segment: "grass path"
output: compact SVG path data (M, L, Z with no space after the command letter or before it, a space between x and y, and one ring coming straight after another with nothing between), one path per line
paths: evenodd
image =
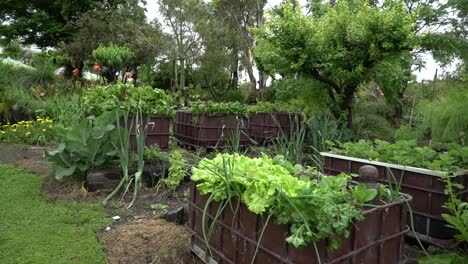
M111 222L110 218L106 217L100 205L90 205L77 203L63 202L48 203L46 196L40 192L41 185L45 178L41 176L26 173L13 167L0 165L0 263L20 263L106 263L102 245L96 240L96 232Z

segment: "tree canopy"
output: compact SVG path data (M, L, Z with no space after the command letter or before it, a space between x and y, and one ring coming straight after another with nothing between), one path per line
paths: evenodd
M359 85L372 80L378 80L383 73L390 73L385 82L380 83L386 91L391 91L391 80L397 80L403 75L399 73L414 46L413 31L414 24L412 18L406 11L401 1L385 1L384 5L374 6L362 1L340 1L334 6L326 5L323 14L317 15L303 13L297 1L287 0L275 11L271 12L262 29L255 30L258 43L255 53L259 63L270 74L292 75L297 74L309 76L319 81L327 92L334 105L332 111L336 117L345 116L349 127L352 127L352 103L354 95Z

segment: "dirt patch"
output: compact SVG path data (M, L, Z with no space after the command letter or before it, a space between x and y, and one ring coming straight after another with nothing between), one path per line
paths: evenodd
M49 165L45 161L43 156L45 151L52 149L47 146L33 146L20 144L0 143L0 163L12 165L25 170L25 171L41 175L48 175L50 171Z
M133 263L137 264L144 263L151 263L157 255L158 256L157 263L204 263L187 250L187 244L190 233L182 226L166 222L160 219L151 219L145 218L126 223L113 225L109 231L103 231L99 236L106 246L106 259L107 263Z

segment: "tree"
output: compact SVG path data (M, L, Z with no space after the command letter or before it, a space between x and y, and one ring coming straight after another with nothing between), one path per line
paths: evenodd
M257 81L254 72L254 59L252 54L252 50L255 44L255 38L249 28L254 27L259 27L263 25L264 9L267 2L266 0L217 0L212 3L217 9L220 19L237 35L236 42L232 47L233 49L233 56L239 52L241 55L241 61L247 72L250 82L250 90L255 91L257 87ZM259 72L259 88L263 88L266 84L267 77L261 69Z
M381 6L372 6L368 3L356 0L340 1L332 6L326 6L323 15L317 16L303 14L300 5L295 0L285 0L277 12L271 13L271 17L260 30L255 30L258 42L258 46L255 51L258 62L271 74L293 75L298 74L309 76L320 82L333 103L331 110L336 117L345 119L349 128L352 128L352 105L353 99L359 85L372 80L380 84L385 92L392 92L392 83L398 83L403 76L404 61L410 56L409 52L413 49L414 45L412 34L414 25L411 17L407 13L401 1L387 1Z
M197 28L206 14L206 5L200 0L159 0L159 5L161 14L165 18L165 22L170 31L170 36L172 44L172 48L168 54L174 61L174 73L176 85L180 90L186 87L186 65L187 61L193 59L198 55L202 48L200 35ZM180 74L178 71L180 67Z
M61 42L70 40L76 28L74 27L72 22L78 20L83 13L94 9L102 3L112 8L120 4L126 2L121 0L109 0L105 1L93 0L82 0L78 1L66 0L3 0L0 10L0 35L3 41L8 41L16 39L21 39L23 44L34 44L42 48L49 47L54 47Z
M161 50L161 44L162 32L158 23L147 23L144 8L138 5L139 0L130 0L114 8L109 8L105 5L83 14L79 20L75 22L76 30L71 40L60 45L62 52L68 56L70 60L68 68L77 67L81 70L87 60L91 65L95 62L91 55L93 51L101 45L107 46L112 44L129 48L134 52L129 70L134 70L133 79L137 79L139 67L144 64L154 64L156 57Z

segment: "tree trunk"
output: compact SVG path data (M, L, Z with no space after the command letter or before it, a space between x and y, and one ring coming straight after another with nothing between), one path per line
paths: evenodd
M266 86L267 81L269 76L264 72L260 70L259 71L259 90L261 90L265 88Z
M253 67L251 59L251 53L250 49L246 48L244 52L244 65L247 71L249 77L250 83L250 88L251 92L255 92L256 90L256 79L254 74Z
M176 89L178 85L178 72L177 68L178 68L177 64L177 60L175 59L174 59L174 82L172 86L172 93L175 93L176 91Z
M239 58L239 53L237 47L233 49L232 59L230 67L231 74L230 75L229 85L229 89L233 90L237 89L238 83L238 78Z
M186 59L182 58L180 60L180 66L181 64L180 69L181 67L180 72L180 83L179 90L181 90L185 88L185 60Z
M344 113L345 113L347 128L352 129L353 129L353 118L352 107L353 97L357 88L357 86L346 86L348 87L344 87L344 97L340 104L340 110Z

